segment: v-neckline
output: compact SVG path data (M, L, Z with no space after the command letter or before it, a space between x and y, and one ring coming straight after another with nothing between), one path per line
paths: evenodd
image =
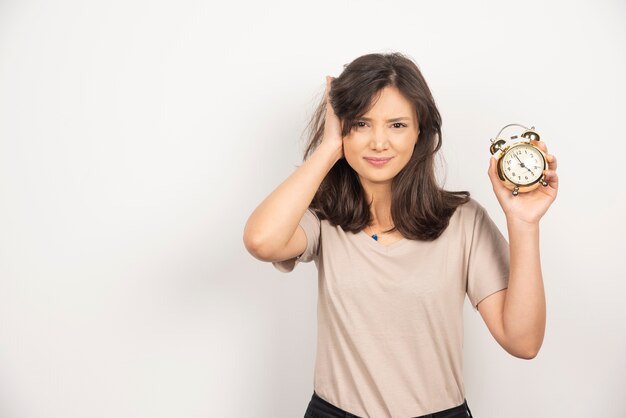
M405 238L402 238L388 245L382 244L375 240L363 230L360 230L356 235L361 239L366 242L372 248L378 251L385 253L387 252L403 246L411 241Z

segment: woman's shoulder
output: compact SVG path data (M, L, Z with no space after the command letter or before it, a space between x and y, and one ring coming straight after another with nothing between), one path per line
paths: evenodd
M469 198L468 196L468 200L465 204L461 205L467 209L465 210L477 211L484 210L484 208L479 201L478 201L474 198L470 196Z
M485 209L482 204L472 197L468 197L468 201L460 205L457 208L455 215L465 222L469 222L473 223L477 216L481 216L485 213Z

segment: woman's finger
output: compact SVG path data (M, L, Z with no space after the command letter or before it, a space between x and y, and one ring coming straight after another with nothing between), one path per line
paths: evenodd
M497 161L495 157L491 156L490 159L488 171L488 175L492 184L493 190L497 193L504 193L506 188L502 182L499 178L497 172Z
M551 170L556 170L557 168L557 161L555 156L551 154L547 154L546 157L546 159L548 164L548 168Z
M540 140L539 141L535 141L534 144L540 148L544 153L547 153L548 151L546 143Z
M558 189L558 176L555 170L547 169L549 170L544 170L544 179L548 184L548 186L554 189Z
M325 101L329 100L328 99L330 88L331 78L330 76L326 76L326 86L324 96L325 97Z
M332 116L333 115L335 114L331 104L330 103L329 95L330 93L331 87L331 83L334 78L330 76L326 76L326 86L325 95L326 109L328 114L329 112Z

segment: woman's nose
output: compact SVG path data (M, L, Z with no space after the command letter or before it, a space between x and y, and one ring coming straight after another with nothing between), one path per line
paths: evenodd
M373 134L370 143L370 148L377 150L382 150L386 149L388 145L387 134L383 128L379 127L373 130Z

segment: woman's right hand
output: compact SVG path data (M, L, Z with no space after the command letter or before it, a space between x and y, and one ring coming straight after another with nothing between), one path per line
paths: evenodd
M325 96L326 108L324 132L322 143L328 144L330 146L341 150L341 154L339 158L343 158L343 142L341 121L336 115L330 101L331 81L335 78L330 76L326 76L326 83Z

